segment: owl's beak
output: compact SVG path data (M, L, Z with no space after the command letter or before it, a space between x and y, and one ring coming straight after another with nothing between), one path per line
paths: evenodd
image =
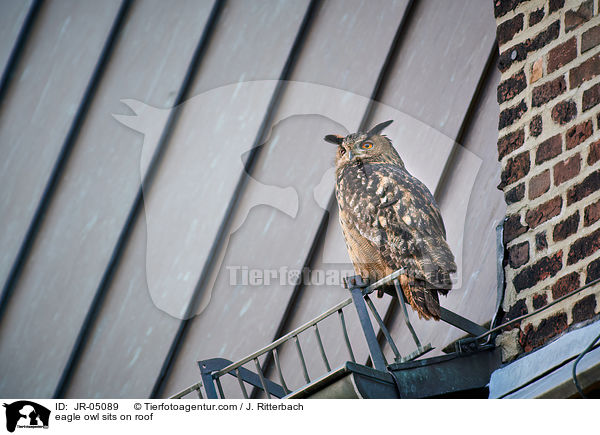
M348 160L350 161L352 160L354 155L353 155L352 151L348 151Z

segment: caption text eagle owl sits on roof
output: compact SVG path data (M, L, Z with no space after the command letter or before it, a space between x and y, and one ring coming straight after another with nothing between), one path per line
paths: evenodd
M405 298L423 319L440 319L439 293L446 295L451 287L450 274L457 270L453 255L447 244L445 229L437 204L427 187L407 171L402 160L387 137L379 133L392 122L391 120L377 125L367 132L358 132L347 136L327 135L324 140L338 145L336 157L336 195L341 225L350 257L358 274L373 282L403 267L406 272L399 279ZM382 291L393 294L390 285Z

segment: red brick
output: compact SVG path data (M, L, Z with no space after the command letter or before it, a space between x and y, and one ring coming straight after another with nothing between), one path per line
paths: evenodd
M588 30L582 34L581 39L581 54L600 44L600 24Z
M543 7L539 9L530 13L529 16L528 24L530 27L533 26L538 23L542 20L545 14Z
M529 39L506 50L499 55L498 62L498 69L503 72L510 68L512 64L522 61L526 58L528 53L537 51L559 37L560 29L560 20L556 20L545 29L537 34L535 37Z
M540 294L534 294L532 298L532 302L533 308L537 310L537 309L541 308L547 304L547 296L544 292Z
M534 137L538 137L542 132L543 127L542 122L542 117L539 115L535 115L531 120L529 125L529 129L530 135Z
M546 232L544 231L537 234L536 234L535 238L536 248L536 252L538 252L544 250L548 248L548 244L546 234Z
M600 171L595 171L587 176L584 180L570 188L567 192L567 205L569 206L578 201L582 199L599 190L600 190Z
M561 312L544 319L540 322L537 328L534 328L532 324L528 324L520 335L519 343L525 352L529 352L545 344L553 338L566 330L568 326L566 313Z
M571 179L579 174L581 166L581 157L579 153L566 160L559 162L555 165L553 170L554 174L554 183L556 187L562 183Z
M562 138L560 134L558 134L541 143L538 147L536 152L535 163L539 165L540 164L553 158L559 155L562 151Z
M550 14L564 7L565 0L549 0L549 12Z
M551 112L551 117L554 122L558 124L562 125L566 124L576 118L577 112L577 108L576 103L572 100L567 100L558 103L554 106Z
M565 31L568 32L578 27L582 24L588 21L593 15L593 4L592 0L587 0L581 4L577 10L569 10L565 12Z
M569 265L574 264L583 259L595 253L600 247L600 228L592 233L575 241L571 246L568 254L567 263Z
M515 9L519 4L527 0L494 0L494 12L495 18L502 17L510 11ZM564 0L562 0L563 4L564 4ZM552 0L555 1L557 0Z
M524 268L514 277L513 282L517 293L525 289L530 288L542 281L557 274L562 267L562 250L550 256L544 257L532 265Z
M499 104L500 104L513 98L525 89L527 85L525 74L523 68L512 76L499 84L497 90L497 99Z
M514 270L525 264L529 261L529 242L525 242L511 246L508 250L509 264Z
M543 59L544 58L540 57L531 65L531 73L529 79L529 83L532 84L536 82L542 78L543 74Z
M525 187L525 183L521 183L516 186L510 189L509 191L505 192L505 202L509 205L518 202L524 198Z
M504 245L508 244L508 243L527 231L529 229L522 225L520 215L516 214L507 216L504 223L504 228L503 235Z
M548 54L547 68L549 73L554 71L567 64L577 57L577 45L576 38L572 37L572 38L560 45L552 49Z
M592 122L591 120L587 120L570 128L567 132L565 136L566 142L566 148L567 150L571 149L585 141L585 140L591 136L593 128Z
M585 283L588 284L591 282L597 280L595 279L600 279L600 258L595 260L594 260L587 265L586 270L586 278Z
M525 219L526 222L530 228L534 228L554 217L559 215L561 211L562 207L562 199L560 196L556 196L548 201L534 208L527 211Z
M544 104L560 95L566 91L566 84L564 76L561 76L551 81L546 83L545 83L534 88L532 92L532 107L538 107Z
M516 318L528 313L527 307L524 298L516 301L502 317L502 323L506 323ZM506 331L511 329L515 326L509 324L504 330Z
M591 166L597 162L600 158L600 140L591 144L589 150L587 161L587 165Z
M511 153L522 146L524 143L524 129L521 129L514 132L508 134L500 138L497 143L498 151L498 159L499 161L505 156Z
M525 43L520 43L506 50L499 55L497 64L500 71L504 72L509 69L512 64L518 62L525 60L527 56L528 52L527 47Z
M496 31L497 35L497 41L499 45L504 44L512 39L516 33L520 32L523 28L524 20L524 16L522 12L513 18L505 21L499 24Z
M600 83L599 83L584 91L582 98L582 107L583 111L587 111L600 103Z
M569 81L570 89L578 87L584 82L589 80L597 76L600 72L600 54L596 54L596 55L588 59L584 62L578 66L571 69L569 73Z
M596 304L596 297L593 293L576 302L572 309L573 323L579 323L590 319L595 316Z
M580 278L579 273L573 272L569 274L560 278L556 282L552 287L552 296L554 300L555 300L575 290L579 287L580 283Z
M540 196L549 190L551 183L550 172L549 168L543 172L531 178L529 182L529 186L528 199L532 200Z
M555 242L563 240L577 232L580 218L579 210L575 212L575 213L556 225L555 226L553 232L553 239Z
M589 226L596 222L600 219L600 200L587 206L584 211L584 226Z
M525 41L525 45L528 52L536 51L542 48L547 45L554 40L558 38L560 31L560 20L556 20L545 29L537 34L536 36Z
M524 99L521 102L509 108L505 109L500 112L498 129L500 130L512 124L521 118L528 109Z
M504 169L501 173L501 182L497 188L503 189L507 186L519 180L529 173L530 169L530 158L529 151L526 151L518 155L508 159Z

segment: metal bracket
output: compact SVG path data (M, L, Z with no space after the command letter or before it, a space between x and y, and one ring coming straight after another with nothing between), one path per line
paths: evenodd
M353 301L358 313L362 328L370 350L372 359L375 367L377 367L375 358L379 359L378 363L387 365L373 329L365 304L371 303L371 309L374 310L371 302L367 300L369 294L374 290L370 289L375 286L383 285L385 279L378 282L370 286L368 282L364 280L360 275L344 278L344 287L351 291L353 297ZM399 302L404 315L404 320L418 349L405 357L401 357L389 333L389 332L376 312L373 312L387 340L396 356L395 362L399 363L413 360L427 353L433 349L430 342L423 346L420 341L409 319L404 298L398 282L394 279L394 284Z
M440 320L445 322L474 336L485 334L488 330L482 326L451 311L444 308L440 306Z
M367 287L369 285L369 281L368 280L364 280L360 275L354 275L356 276L344 277L343 278L343 287L346 289L350 290L354 288L359 288L363 289Z
M213 373L226 367L233 362L223 358L213 358L208 360L198 361L201 373L202 382L203 382L207 398L214 399L218 398L215 386L215 379ZM243 367L239 367L239 379L253 386L264 390L263 384L259 375ZM286 393L283 387L270 380L265 378L264 381L269 394L279 398L284 397ZM231 372L230 375L237 377L236 372Z
M405 357L400 358L395 362L403 362L412 360L419 357L432 350L431 344L422 345L408 316L407 304L400 284L397 279L393 279L393 283L398 301L404 317L404 321L417 347L416 351ZM480 325L470 320L443 307L440 307L440 320L472 335L477 336L487 333L487 329ZM369 286L367 282L358 275L344 278L344 287L351 290L359 288L363 297L378 287L383 280ZM365 327L373 329L365 307L366 323L361 319L364 331ZM471 349L475 345L471 342L464 342L463 347ZM361 302L356 300L353 295L354 303L358 310L360 305L365 305ZM478 342L474 342L480 349L481 347ZM370 336L365 329L365 334ZM369 345L369 338L367 338L368 343Z
M455 349L457 354L462 355L466 355L476 353L483 350L492 349L495 347L493 344L479 342L476 337L466 337L468 338L461 339L455 342Z
M394 280L394 285L396 292L397 297L402 310L405 323L410 331L414 341L418 349L406 357L402 359L401 363L402 362L410 361L423 355L433 349L430 342L424 346L422 346L408 316L408 313L406 308L406 304L402 290L398 280Z
M360 276L352 276L354 277L344 278L344 284L350 291L362 328L370 353L374 368L384 372L387 370L387 363L380 347L369 316L364 298L363 290L367 285Z
M208 366L209 361L199 361L198 364L200 368L202 382L204 386L206 397L209 399L218 399L218 398L212 374L214 370L213 368Z

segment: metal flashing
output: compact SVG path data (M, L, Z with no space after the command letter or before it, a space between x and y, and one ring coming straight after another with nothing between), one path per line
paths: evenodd
M600 322L595 322L587 326L569 332L548 345L533 352L493 372L490 381L490 398L500 398L505 397L532 383L548 375L578 355L600 331Z
M506 399L529 398L575 398L579 396L573 381L572 374L572 368L575 360L571 360L564 365L534 382L504 397ZM583 389L590 387L597 383L600 378L600 348L596 348L584 356L577 368L577 377Z

